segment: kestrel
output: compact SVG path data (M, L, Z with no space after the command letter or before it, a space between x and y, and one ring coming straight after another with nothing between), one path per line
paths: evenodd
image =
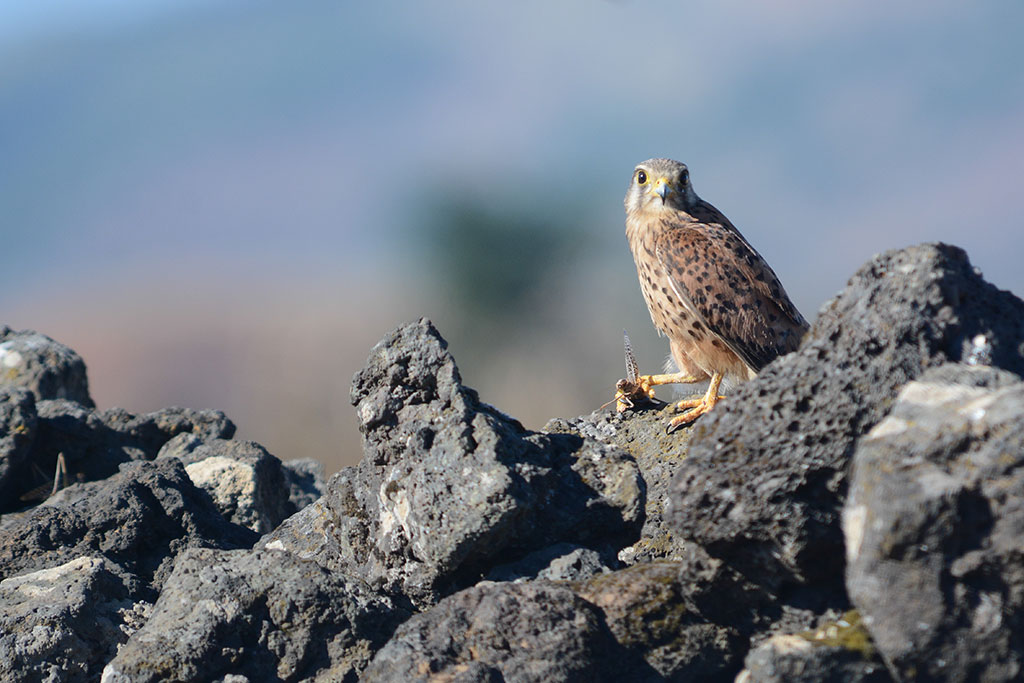
M656 329L669 338L671 356L680 372L670 374L642 375L630 393L653 396L652 386L675 383L695 383L711 380L703 398L679 401L676 408L689 410L669 421L669 432L711 410L720 398L719 389L724 378L745 382L776 357L795 350L809 326L789 298L773 270L724 215L694 193L686 165L670 159L652 159L637 165L624 201L626 212L626 235L637 267L641 288Z

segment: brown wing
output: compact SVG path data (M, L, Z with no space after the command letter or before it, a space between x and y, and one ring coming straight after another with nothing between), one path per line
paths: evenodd
M679 223L656 239L656 255L665 269L673 290L691 314L701 321L752 369L758 371L778 356L796 349L807 327L807 323L789 299L776 275L763 259L731 225Z

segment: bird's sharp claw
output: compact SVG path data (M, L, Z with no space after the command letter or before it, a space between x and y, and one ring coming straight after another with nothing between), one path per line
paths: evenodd
M671 433L683 426L691 423L697 420L701 416L711 411L718 401L726 397L719 395L713 401L705 397L680 401L676 405L676 409L688 409L684 413L672 418L667 426L666 433Z

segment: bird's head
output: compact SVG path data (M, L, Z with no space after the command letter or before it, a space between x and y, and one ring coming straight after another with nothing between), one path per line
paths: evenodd
M689 172L684 164L670 159L656 158L638 164L635 169L624 202L627 213L633 213L639 211L658 211L666 209L685 210L695 202L696 198L689 180Z

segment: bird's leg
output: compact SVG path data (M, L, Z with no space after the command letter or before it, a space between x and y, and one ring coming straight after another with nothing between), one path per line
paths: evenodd
M666 384L694 384L705 381L706 377L698 377L684 373L670 373L666 375L642 375L637 379L637 383L652 399L654 396L654 387Z
M715 372L709 384L708 390L702 398L679 401L676 405L676 409L689 409L684 413L671 419L667 429L669 433L682 426L692 422L702 415L710 411L722 397L718 392L719 388L724 376L722 372Z

